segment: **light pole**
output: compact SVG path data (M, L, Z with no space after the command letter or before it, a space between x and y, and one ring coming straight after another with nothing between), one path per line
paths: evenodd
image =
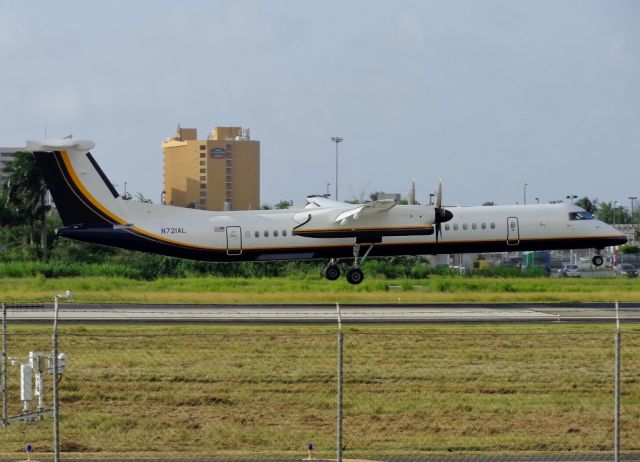
M526 197L527 183L524 183L523 190L523 205L526 205L527 201Z
M616 213L616 209L618 201L614 201L613 204L613 224L612 222L613 227L615 227Z
M574 204L574 200L577 198L577 195L567 195L566 198L572 203L570 204Z
M335 176L335 200L338 201L338 159L339 149L338 147L339 143L343 141L343 138L339 137L331 137L332 142L336 143L335 144L336 157Z
M634 207L634 201L638 199L639 198L635 196L631 196L627 198L629 198L631 202L631 223L633 223Z

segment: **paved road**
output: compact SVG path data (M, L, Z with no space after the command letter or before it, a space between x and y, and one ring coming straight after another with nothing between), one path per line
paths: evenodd
M613 322L615 318L615 309L613 304L596 303L586 304L441 304L435 305L417 304L341 305L342 320L346 323L386 323L489 322ZM179 305L99 304L61 303L60 322L109 323L157 322L264 323L336 323L336 305ZM45 304L43 309L9 308L8 317L9 321L50 322L52 318L52 304ZM640 303L626 303L620 305L620 317L623 322L640 322Z

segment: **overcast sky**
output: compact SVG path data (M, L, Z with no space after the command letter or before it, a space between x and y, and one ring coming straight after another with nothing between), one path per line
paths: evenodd
M307 194L325 192L328 181L334 189L335 149L329 137L341 135L339 199L347 199L379 191L406 193L411 179L416 179L418 200L425 203L438 177L443 179L445 204L476 205L488 200L502 204L522 202L525 182L529 203L537 196L544 202L575 194L628 203L628 195L640 196L640 1L301 1L2 1L0 11L0 146L23 146L26 139L49 137L91 138L98 144L93 153L113 183L159 201L162 185L162 139L174 135L178 125L197 128L201 138L214 126L250 127L252 139L261 141L261 198L267 204L289 199L300 205Z

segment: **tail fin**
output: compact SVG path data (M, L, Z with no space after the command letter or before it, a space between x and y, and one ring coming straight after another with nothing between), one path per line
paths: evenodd
M118 194L89 152L95 145L92 140L55 139L49 140L26 141L27 150L33 152L65 226L79 225L84 226L105 226L117 224L126 224L126 210Z

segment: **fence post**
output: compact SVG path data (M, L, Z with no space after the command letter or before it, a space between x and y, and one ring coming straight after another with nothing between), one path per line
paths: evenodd
M336 458L337 462L342 462L343 432L342 426L343 416L343 357L344 339L341 321L341 315L339 303L336 303L338 326L338 372L337 370L338 380L337 427L337 439Z
M614 383L615 405L615 413L614 458L615 462L620 462L620 419L621 415L620 408L620 397L621 391L620 386L621 364L620 353L621 355L621 337L619 311L618 301L615 302L616 313L616 322L615 345L615 379Z
M53 397L54 437L54 462L60 462L59 426L59 410L58 381L58 318L59 296L54 296L54 320L52 340L53 346Z
M1 358L2 376L2 382L1 386L2 392L2 422L3 426L7 426L8 412L8 390L7 361L7 310L6 303L2 302L2 354Z

